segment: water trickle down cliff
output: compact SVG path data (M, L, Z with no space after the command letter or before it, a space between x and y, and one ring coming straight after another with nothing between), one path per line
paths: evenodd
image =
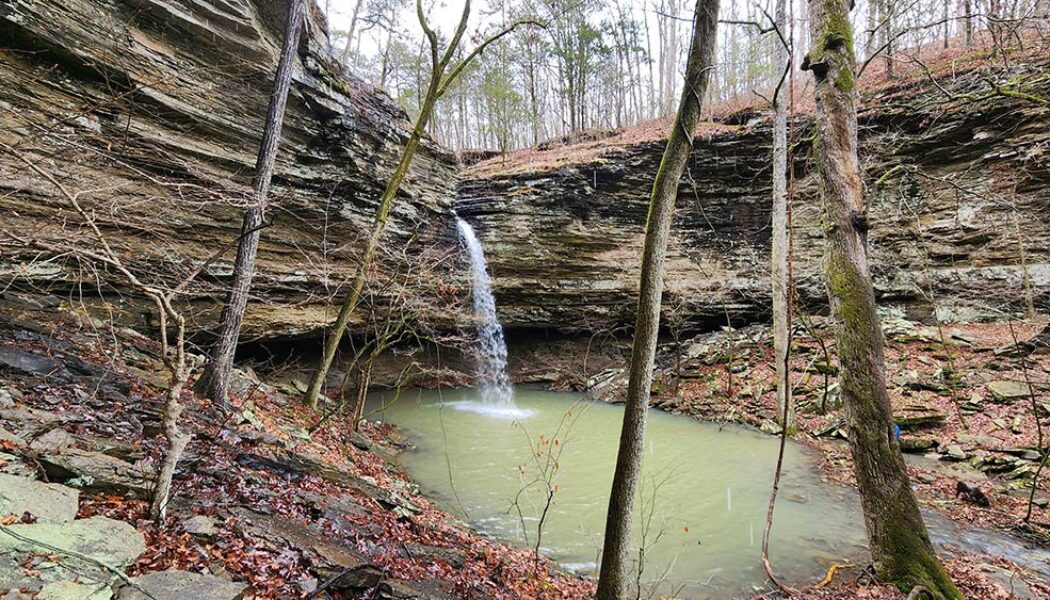
M477 384L481 389L484 402L505 407L513 405L513 392L507 372L507 364L508 352L501 323L498 316L490 278L484 253L473 228L469 223L457 216L456 219L458 231L469 258L472 295L478 342L477 372Z

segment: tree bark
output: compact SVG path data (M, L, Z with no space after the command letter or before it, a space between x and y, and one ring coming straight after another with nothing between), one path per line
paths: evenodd
M660 315L666 251L679 183L691 151L692 143L713 64L719 0L697 0L694 15L694 29L678 114L652 187L643 252L639 297L625 411L608 511L597 596L598 600L621 600L627 579L632 513L642 459L643 444Z
M268 194L279 144L287 100L304 14L301 0L290 0L281 54L275 76L265 127L257 158L251 203L243 218L242 233L235 260L232 280L220 319L218 336L211 349L208 362L195 388L198 393L208 396L221 407L229 405L230 378L241 327L254 273L259 242L268 204Z
M944 0L943 9L943 17L942 15L943 23L942 25L943 29L943 48L948 50L950 39L950 29L951 25L950 16L950 8L951 0Z
M963 22L965 43L966 47L970 47L973 43L973 39L972 4L973 0L962 0L964 14L964 18Z
M886 71L886 79L891 81L894 77L894 60L893 56L894 36L894 20L896 8L896 4L885 2L881 6L881 14L883 21L881 30L885 65Z
M772 261L771 265L774 357L777 377L776 387L779 424L789 435L795 433L795 409L789 384L787 358L788 354L790 322L790 285L788 265L789 246L787 180L787 103L784 85L780 84L774 97L773 168ZM787 67L790 59L787 47L776 37L775 63L778 74ZM786 0L778 0L776 7L776 25L786 40L787 13Z
M1038 30L1043 31L1050 29L1050 0L1037 0L1034 9L1033 16L1036 21L1035 26Z
M179 428L178 423L184 407L181 403L181 395L186 379L185 366L171 374L169 388L166 394L165 407L162 422L167 447L164 454L151 497L150 516L159 526L166 517L166 510L170 500L172 483L175 470L192 436Z
M173 307L171 297L153 293L152 298L157 308L160 331L162 360L169 372L169 387L166 393L162 424L167 447L163 456L152 494L149 513L151 517L158 526L163 523L170 498L173 478L177 466L192 435L179 429L179 420L184 408L181 402L181 395L190 374L187 365L185 349L185 318ZM173 348L169 342L168 325L169 319L175 327L175 343Z
M363 4L363 0L357 0L355 3L347 35L346 43L340 57L340 64L344 69L348 69L348 64L351 52L352 43L356 27L359 17L359 12Z
M817 116L817 130L814 146L825 213L826 253L824 265L841 366L840 381L850 445L874 565L880 577L906 593L919 584L928 587L938 599L963 599L935 554L910 485L897 437L885 380L884 339L877 313L866 250L868 225L857 153L857 128L853 38L846 0L809 0L813 45L802 66L814 72Z

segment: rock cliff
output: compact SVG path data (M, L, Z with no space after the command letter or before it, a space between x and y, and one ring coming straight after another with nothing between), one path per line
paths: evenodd
M238 237L243 204L250 181L280 45L287 3L281 0L19 0L0 4L0 140L82 196L106 233L145 277L202 260ZM246 336L291 337L313 335L332 317L325 298L354 270L358 237L371 223L372 213L410 127L405 114L384 94L341 72L330 58L324 18L313 1L308 1L309 14L300 46L271 196L277 221L262 236L258 272L245 324ZM445 220L454 192L456 171L454 155L428 140L417 157L388 230L392 240L446 238L451 224ZM0 265L5 284L14 274L27 276L34 285L142 318L131 293L113 277L111 287L94 285L97 274L64 256L45 262L34 252L5 252ZM56 189L8 152L0 152L0 207L4 226L22 234L70 218ZM230 251L206 271L203 286L195 292L197 327L212 326L234 255Z
M0 141L82 195L102 227L144 276L163 274L197 264L237 237L277 55L286 5L282 0L21 0L0 2ZM1008 69L969 68L906 79L864 93L859 123L870 210L872 264L881 301L927 311L931 300L963 317L1050 304L1050 167L1050 108L1028 96L1047 97L1046 57L1012 60ZM631 325L648 193L664 145L659 124L627 131L595 132L518 155L490 158L464 168L458 190L456 157L429 140L416 159L389 228L390 246L454 252L458 247L448 209L453 205L476 226L488 256L501 316L510 328L601 329ZM310 1L271 198L277 220L262 235L259 268L245 326L246 339L315 337L334 316L330 300L355 267L361 237L410 124L388 96L339 71L330 57L324 17ZM751 109L703 126L680 193L667 279L667 323L709 326L732 320L768 318L770 116ZM5 249L0 256L0 282L54 292L141 324L147 310L115 279L71 258ZM53 228L80 235L55 187L8 151L0 151L0 237ZM792 122L795 149L794 269L801 300L822 305L820 209L808 151L812 121L803 108ZM233 256L232 251L210 266L191 295L195 329L212 327ZM425 294L463 294L464 264L452 262L446 271L414 283Z
M1018 62L1006 73L975 69L955 75L940 73L936 84L923 75L863 94L860 117L860 144L869 207L871 262L880 302L929 311L931 297L947 316L966 318L1023 308L1029 295L1037 308L1050 304L1050 161L1050 106L1017 95L1020 90L1047 97L1046 58ZM464 171L456 210L474 220L487 252L504 321L520 327L615 327L632 324L648 193L663 150L662 135L625 131L590 136L582 142L482 161ZM725 323L727 315L735 319L768 318L770 295L767 282L770 216L771 118L751 110L719 123L702 125L679 195L668 266L665 318L688 325ZM818 306L826 301L819 265L822 252L821 210L808 150L812 133L812 116L793 118L792 139L796 149L793 224L796 282L801 300ZM1009 87L992 88L992 81L1010 81Z

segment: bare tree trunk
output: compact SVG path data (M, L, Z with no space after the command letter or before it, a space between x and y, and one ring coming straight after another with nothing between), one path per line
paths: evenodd
M182 412L181 395L186 379L185 366L171 376L171 383L167 392L162 424L167 447L158 473L151 500L150 517L159 524L164 520L170 498L173 476L178 463L192 436L179 430L178 422Z
M1044 31L1050 27L1050 0L1037 0L1036 3L1033 15L1036 20L1036 27L1039 29Z
M966 48L972 46L973 42L973 16L972 12L973 8L973 0L962 0L964 16L963 24L964 26L964 35Z
M884 56L886 72L886 79L890 80L894 78L894 60L893 56L894 34L894 19L896 7L893 3L886 2L882 0L880 15L882 18L881 28L882 35Z
M875 54L875 50L879 49L879 0L867 0L867 36L864 40L864 57L867 58Z
M170 499L172 482L175 470L192 436L181 431L178 425L183 409L181 402L181 395L189 376L185 351L185 319L173 306L170 297L154 294L153 299L158 310L161 344L162 361L169 371L169 388L167 392L162 420L163 431L167 445L153 490L149 513L151 518L160 526L166 516L166 510ZM169 344L168 331L168 319L174 323L176 336L174 348Z
M877 314L866 249L868 225L857 153L857 127L853 40L846 0L810 0L812 37L816 45L807 54L802 68L814 71L817 117L815 156L819 169L820 192L824 201L827 244L824 264L829 297L836 326L837 347L841 364L841 386L850 445L874 565L880 577L906 593L919 584L928 587L938 599L963 599L935 554L910 485L897 437L885 380L884 338Z
M643 253L638 306L624 418L608 511L597 596L598 600L620 600L627 581L632 513L641 464L647 411L659 325L665 256L679 183L687 162L714 58L719 0L697 0L694 16L694 29L679 110L652 188Z
M538 146L540 142L540 116L537 97L537 73L535 51L530 42L527 66L528 86L528 96L530 111L530 122L532 141L532 146Z
M782 428L789 434L795 433L795 409L790 389L787 363L790 321L790 285L788 267L789 237L788 232L787 163L787 103L783 82L780 82L774 97L773 167L772 254L772 298L774 358L776 366L778 419ZM790 59L788 48L776 37L775 64L778 70L788 68ZM780 32L786 36L787 17L786 0L776 0L776 24Z
M950 8L951 0L944 0L943 9L943 48L946 49L949 47L950 30L951 25L950 16Z
M368 359L364 369L359 373L355 395L355 404L353 413L352 430L358 432L360 423L363 418L365 406L370 385L373 368L373 356Z
M652 46L649 23L648 11L644 11L643 16L645 27L645 31L646 43L645 47L647 54ZM650 93L648 100L648 110L647 115L652 118L657 116L656 103L654 94ZM648 56L647 62L649 78L649 87L651 93L654 88L653 61L651 56Z
M255 262L268 202L268 194L279 144L294 62L304 15L302 0L292 0L289 5L283 44L275 78L263 135L258 154L253 185L253 197L243 219L242 232L235 261L232 281L220 319L218 337L211 348L209 360L196 386L197 392L208 396L221 407L229 405L230 378L240 331L255 269Z
M357 0L354 7L347 35L346 43L340 57L340 65L345 69L349 66L348 63L350 56L352 43L359 16L359 12L362 6L364 0Z

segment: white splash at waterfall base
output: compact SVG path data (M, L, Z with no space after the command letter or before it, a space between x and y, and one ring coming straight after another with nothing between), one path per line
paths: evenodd
M477 335L477 351L476 380L481 392L482 403L468 402L449 403L452 408L510 418L522 418L532 412L519 409L514 403L513 392L506 370L508 353L503 330L496 311L496 305L484 252L472 226L460 217L455 215L460 238L469 255L473 306Z

